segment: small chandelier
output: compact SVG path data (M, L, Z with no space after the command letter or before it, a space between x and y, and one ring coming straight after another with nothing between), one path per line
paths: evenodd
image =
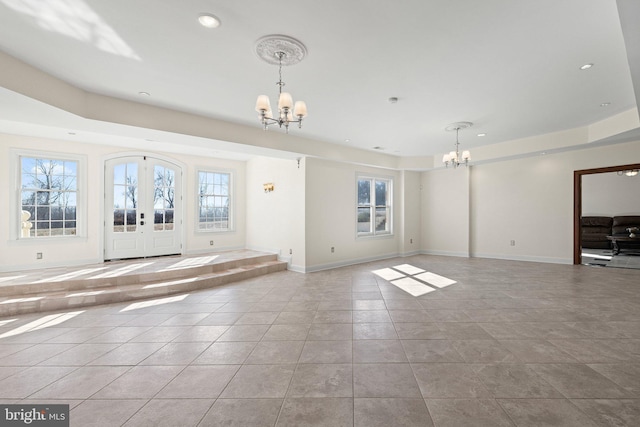
M271 124L277 124L280 128L284 127L287 134L291 123L298 123L298 128L301 128L303 118L307 117L307 109L305 101L298 101L294 104L291 94L282 90L285 84L282 80L282 65L291 65L301 61L306 54L306 48L298 41L287 36L275 35L261 38L256 45L256 51L260 58L271 64L277 63L279 70L279 81L277 82L279 94L277 115L274 117L271 107L270 101L268 95L259 95L257 99L255 109L260 113L258 118L266 131Z
M462 152L462 155L459 154L459 145L458 134L460 129L465 129L470 127L474 124L470 122L456 122L446 127L445 130L450 132L455 131L456 133L455 151L451 151L451 152L443 156L443 162L447 168L451 164L453 168L457 168L462 162L467 167L470 160L470 151L466 150Z

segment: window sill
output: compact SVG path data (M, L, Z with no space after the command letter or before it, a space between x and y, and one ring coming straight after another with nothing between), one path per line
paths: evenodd
M18 238L14 240L9 240L9 245L14 246L44 245L51 244L72 244L83 243L88 240L86 236L53 236L49 237Z
M236 229L211 229L209 230L196 230L195 233L197 235L214 234L235 233Z
M356 236L356 240L365 240L382 239L386 239L393 238L395 234L391 233L387 233L383 234L361 234Z

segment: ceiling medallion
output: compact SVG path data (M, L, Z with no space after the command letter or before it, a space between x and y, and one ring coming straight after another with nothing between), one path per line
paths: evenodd
M299 41L291 37L282 35L269 35L261 38L256 42L255 49L259 58L268 63L274 65L279 65L280 63L278 56L279 51L284 53L281 65L286 66L297 64L307 55L307 48Z

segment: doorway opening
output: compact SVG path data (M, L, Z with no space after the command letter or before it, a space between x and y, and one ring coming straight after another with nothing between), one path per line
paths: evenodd
M182 254L182 168L174 163L154 157L140 155L113 158L105 161L105 241L104 250L105 260L125 259Z
M582 216L583 194L583 184L582 179L584 175L600 174L614 172L622 172L624 171L640 169L640 164L626 164L628 165L623 165L599 168L580 170L574 171L574 222L573 260L573 265L580 265L582 261L581 220Z

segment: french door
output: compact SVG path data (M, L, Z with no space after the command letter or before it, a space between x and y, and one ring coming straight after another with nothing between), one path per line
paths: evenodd
M144 257L175 254L181 254L182 230L182 193L182 172L179 166L162 160L146 156L133 156L108 160L105 165L105 260Z

